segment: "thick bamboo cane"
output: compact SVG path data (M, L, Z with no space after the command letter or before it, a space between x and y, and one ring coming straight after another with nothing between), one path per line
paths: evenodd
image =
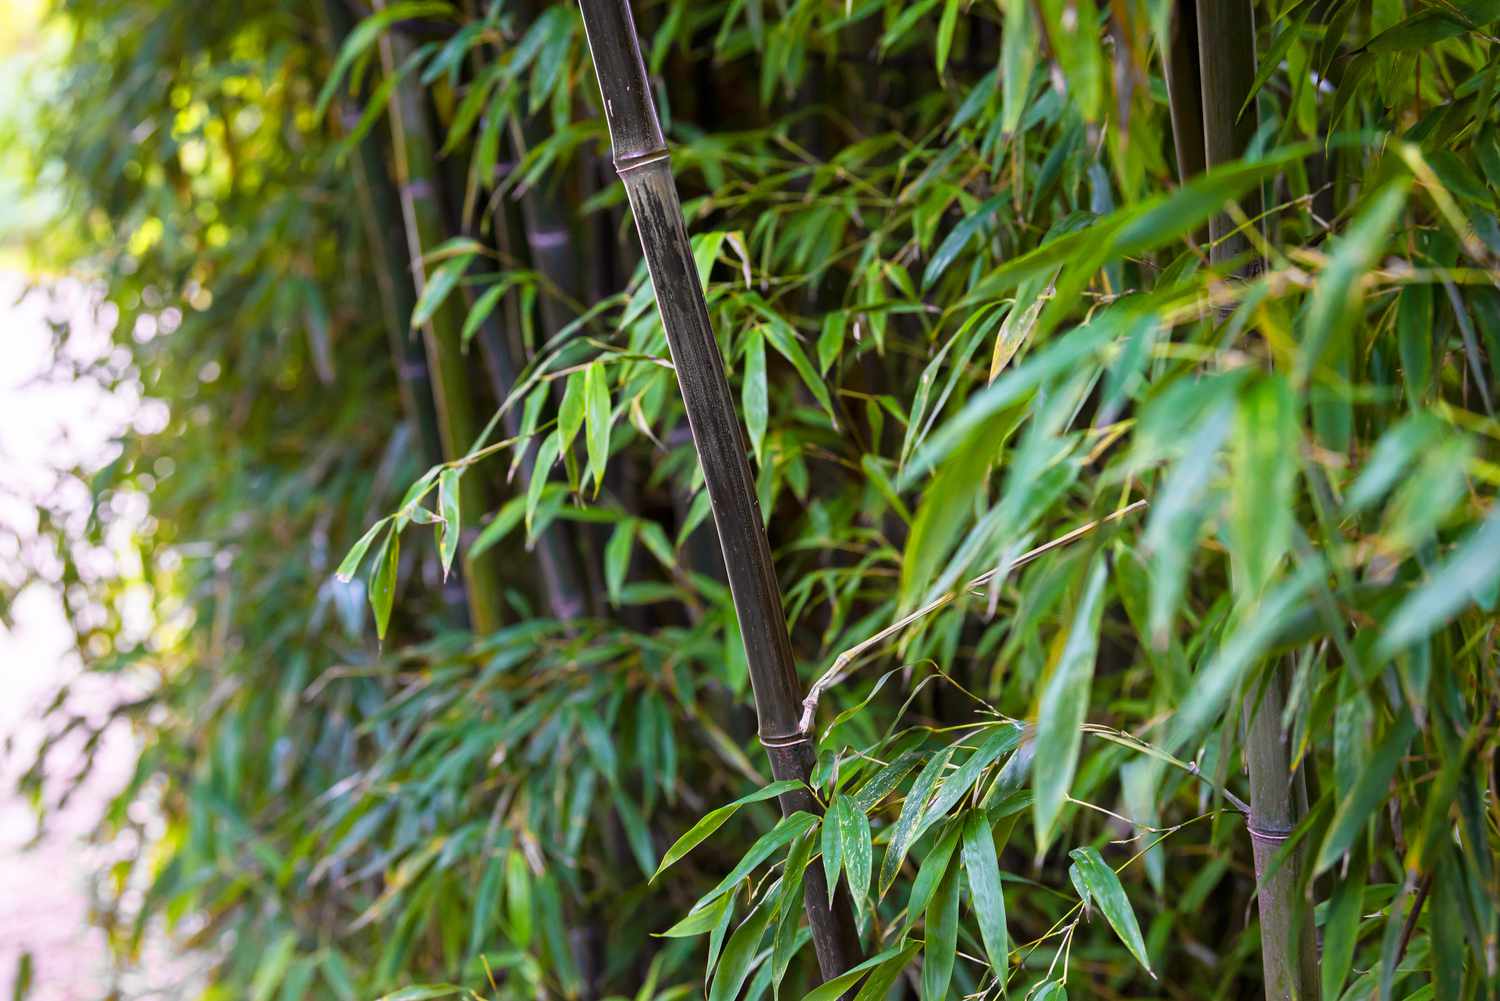
M623 182L632 208L709 495L746 652L759 721L759 735L777 779L808 780L813 762L811 739L799 729L800 690L781 599L740 426L697 275L665 143L650 92L628 0L581 0L585 28L603 98L616 169ZM822 975L829 979L856 964L860 950L847 892L841 886L832 908L821 867L811 866L804 874L805 904ZM818 810L817 802L806 788L782 796L782 811Z

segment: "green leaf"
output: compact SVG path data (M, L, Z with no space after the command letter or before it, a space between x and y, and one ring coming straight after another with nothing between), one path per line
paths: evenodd
M467 271L473 259L474 254L464 254L445 261L428 278L413 310L410 326L414 329L426 324L451 294Z
M748 976L766 929L775 910L769 899L765 899L751 913L730 938L724 949L715 971L708 1001L734 1001Z
M473 336L492 312L500 299L509 288L509 283L501 282L490 287L476 300L466 316L461 332L461 345L466 349Z
M842 864L842 844L836 818L838 812L844 809L844 797L837 797L825 815L821 830L820 847L829 903L831 904L835 896Z
M844 345L848 316L845 311L839 310L825 314L816 347L819 363L818 368L819 374L826 374L829 368L841 355Z
M1003 131L1008 137L1016 133L1029 96L1031 78L1038 60L1039 41L1037 27L1026 0L1003 0L1004 24L1001 33L1001 64L1003 105L1001 121Z
M1322 991L1322 998L1340 998L1343 985L1351 969L1357 940L1366 881L1367 866L1361 863L1363 859L1355 859L1344 876L1335 883L1323 935L1323 946L1320 964Z
M584 426L587 396L587 369L572 371L566 381L562 400L559 406L557 432L559 438L558 451L560 455L569 451L577 435Z
M446 468L440 476L438 489L440 521L438 527L438 546L443 574L446 579L457 551L461 527L460 479L463 471L458 468Z
M913 942L902 946L893 946L863 961L844 973L825 982L803 996L802 1001L836 1001L841 998L872 969L894 966L898 973L917 952L919 945Z
M431 984L427 985L413 985L383 996L377 1001L428 1001L428 999L443 998L465 993L465 988L452 984Z
M883 859L879 877L878 896L882 898L894 882L911 844L915 839L918 824L925 810L929 797L952 756L953 748L948 748L933 756L918 775L906 796Z
M1367 199L1365 205L1344 233L1337 239L1311 296L1304 323L1303 349L1299 360L1298 381L1305 383L1318 367L1328 346L1333 344L1341 355L1348 353L1347 335L1360 316L1362 301L1361 282L1381 253L1389 233L1404 207L1409 181L1402 180L1389 183Z
M528 538L533 537L533 529L535 514L539 506L551 469L561 455L560 438L560 430L554 429L542 442L538 449L530 480L527 485L525 517L525 522Z
M366 553L377 535L389 522L390 518L382 518L370 527L356 542L350 549L336 571L336 577L341 581L347 583L353 579Z
M1427 581L1405 598L1389 619L1378 645L1381 652L1388 656L1426 637L1449 620L1500 577L1500 561L1494 557L1500 550L1500 504L1493 506L1481 526L1465 540L1448 560L1435 569Z
M942 275L964 249L972 238L983 229L1004 205L1009 195L1001 194L989 199L963 218L938 248L924 271L922 285L924 291L930 288Z
M742 396L746 424L753 452L758 464L762 462L762 451L769 415L766 363L763 335L758 328L752 328L747 335L744 357L745 361Z
M1417 413L1406 418L1391 427L1377 442L1358 478L1345 497L1345 508L1353 513L1363 511L1379 500L1396 484L1413 462L1439 444L1446 430L1442 422L1429 413Z
M724 895L716 901L700 910L691 912L665 932L660 933L660 937L678 938L685 937L695 937L712 931L721 921L724 913L731 905L732 897Z
M517 947L524 950L530 945L533 933L533 913L534 909L531 873L524 856L517 849L508 851L506 862L506 899L510 938Z
M1251 385L1240 401L1230 450L1231 492L1229 531L1239 594L1262 593L1291 542L1294 519L1293 490L1299 457L1299 434L1296 402L1286 380L1273 374Z
M1050 843L1059 814L1072 783L1082 738L1081 728L1088 707L1108 565L1101 554L1096 557L1061 650L1042 678L1032 717L1036 723L1035 752L1032 769L1034 790L1033 813L1039 858Z
M526 497L518 496L507 501L493 519L480 532L471 545L469 551L469 559L474 559L502 540L521 523L525 513Z
M265 950L258 963L255 974L251 982L248 994L250 1001L268 1001L285 974L295 954L297 942L296 932L286 931Z
M1379 746L1360 772L1357 781L1341 800L1316 858L1314 874L1321 873L1339 860L1363 830L1368 819L1390 794L1390 783L1417 729L1411 711L1406 711L1387 731ZM1491 549L1491 558L1499 551Z
M624 519L617 524L605 548L605 563L604 567L607 593L611 604L618 606L621 600L625 580L627 575L637 524L636 519Z
M694 905L695 909L706 905L731 889L779 848L808 831L818 823L818 818L807 812L799 810L782 818L773 829L760 837L730 873L707 894Z
M316 113L319 118L326 113L328 106L344 77L355 61L368 50L391 25L402 20L434 16L451 12L449 3L431 0L413 0L413 2L399 2L391 4L365 18L348 33L317 99Z
M922 971L922 997L928 1001L941 1001L947 997L956 955L957 944L960 871L958 865L950 865L945 871L926 909L925 924L924 961Z
M505 856L497 853L490 860L480 881L476 894L466 955L472 958L478 955L490 933L493 918L505 877Z
M868 816L856 806L851 798L841 794L836 797L825 821L825 828L831 824L836 828L842 862L856 907L862 911L869 889L873 865L872 836Z
M773 798L800 787L802 783L792 780L784 780L773 783L709 812L675 842L666 853L651 878L652 882L664 871L722 826L741 806Z
M961 0L946 0L938 29L935 50L936 68L939 75L943 73L948 59L956 27L958 14Z
M996 978L1003 981L1008 970L1008 933L1004 898L993 834L985 812L976 809L965 818L962 836L962 860L968 876L973 906L985 952Z
M780 316L771 315L774 319L761 328L766 338L777 351L791 363L814 398L831 419L836 428L838 423L826 385L805 354L791 327Z
M586 370L584 390L587 428L586 441L589 471L594 481L594 492L596 496L602 485L602 481L609 455L611 428L611 405L610 394L603 362L595 360Z
M1178 708L1163 749L1170 753L1198 734L1219 714L1244 675L1256 662L1321 571L1318 565L1310 564L1300 569L1295 576L1274 588L1269 594L1244 613L1230 636L1221 645L1211 661L1193 677L1189 695Z
M392 529L387 533L375 558L375 566L368 585L368 599L375 617L378 638L383 641L393 606L399 553L399 535Z
M1075 868L1088 892L1118 936L1141 965L1154 977L1147 954L1146 946L1134 912L1116 873L1091 846L1070 851Z

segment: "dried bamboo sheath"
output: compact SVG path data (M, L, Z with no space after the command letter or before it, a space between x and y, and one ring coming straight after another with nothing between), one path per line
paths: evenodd
M665 143L652 100L627 0L581 0L586 31L604 102L616 168L625 186L638 230L711 503L746 652L759 720L759 733L777 779L807 780L813 761L811 742L798 728L801 695L783 609L742 433L698 278ZM812 865L804 874L805 902L821 972L828 979L857 963L858 944L847 892L841 887L831 909L822 868ZM804 789L781 797L782 811L818 810L816 800Z

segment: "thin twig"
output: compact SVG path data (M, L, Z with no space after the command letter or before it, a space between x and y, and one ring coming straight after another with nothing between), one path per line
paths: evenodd
M950 604L961 594L983 586L999 575L1024 566L1048 553L1071 544L1101 526L1121 519L1147 506L1147 500L1141 499L1102 518L1084 525L1024 553L1009 563L986 572L972 579L963 587L952 590L904 617L872 636L839 654L829 669L814 683L804 701L798 730L804 734L811 734L816 709L822 693L843 679L850 664L866 651L898 633L912 623Z

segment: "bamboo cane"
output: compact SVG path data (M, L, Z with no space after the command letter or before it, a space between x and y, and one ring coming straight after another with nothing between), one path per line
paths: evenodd
M603 99L616 170L623 181L634 216L712 506L747 658L759 721L759 735L777 779L808 780L813 762L812 740L798 728L799 689L786 622L743 437L697 275L665 143L646 76L628 0L581 0L584 24ZM842 886L831 908L824 873L814 865L804 872L805 903L820 968L826 980L856 964L860 949L847 892ZM783 812L819 809L809 789L801 788L780 798Z
M1271 672L1258 699L1247 699L1246 752L1251 790L1249 828L1257 877L1257 904L1261 927L1261 949L1267 1001L1305 1001L1318 995L1312 912L1298 887L1303 863L1299 850L1272 872L1273 860L1290 835L1297 818L1290 764L1281 723L1286 684L1279 670ZM1202 91L1204 165L1209 169L1242 157L1256 130L1258 118L1253 105L1245 107L1256 72L1253 0L1196 0L1198 60ZM1238 257L1249 249L1249 241L1226 213L1210 220L1211 260L1216 263ZM1247 196L1246 214L1254 219L1261 212L1258 189ZM1239 268L1242 277L1259 270L1258 260Z
M423 462L429 465L441 459L441 447L424 350L420 341L411 335L407 322L415 303L415 295L404 273L406 264L397 244L388 237L400 226L391 219L397 211L397 201L382 164L378 139L373 131L360 142L351 161L353 181L364 233L374 260L373 275L403 410L419 435ZM332 51L336 51L354 24L346 6L339 0L325 0L323 10ZM357 110L342 92L336 104L346 127L357 117Z
M1196 0L1198 63L1202 92L1204 163L1209 168L1243 157L1256 130L1257 118L1253 106L1240 113L1256 75L1253 0ZM1244 255L1251 247L1248 238L1236 229L1236 222L1223 212L1210 220L1211 260L1215 264ZM1248 192L1243 209L1250 219L1259 217L1261 201L1258 189ZM1241 272L1259 271L1259 264L1255 261Z
M393 157L413 281L419 295L428 277L422 256L441 242L446 228L436 198L435 154L422 103L423 95L412 79L397 84L390 106L389 118L393 137ZM473 443L479 429L469 377L469 365L461 350L461 304L451 297L422 328L445 459L459 459ZM462 566L471 627L479 634L489 633L500 627L503 604L502 577L495 549L472 558L465 547ZM460 481L462 509L476 516L493 508L484 479L467 474ZM410 43L388 33L380 38L379 49L384 72L394 74ZM377 0L377 10L385 5Z

